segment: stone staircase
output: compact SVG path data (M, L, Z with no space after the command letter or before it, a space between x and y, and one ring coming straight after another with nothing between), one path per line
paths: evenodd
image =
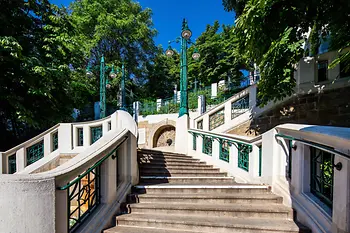
M140 173L140 184L134 187L133 193L129 195L128 201L122 213L116 217L117 226L104 231L104 233L147 233L206 232L210 233L215 232L225 233L232 232L258 233L277 232L289 233L302 232L311 232L293 221L293 210L282 204L282 198L270 192L269 187L261 185L237 184L233 177L229 177L218 169L185 155L149 150L141 150L138 152Z

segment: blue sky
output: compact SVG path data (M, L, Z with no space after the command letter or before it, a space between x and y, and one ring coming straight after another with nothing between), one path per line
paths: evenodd
M230 12L225 12L222 4L222 0L137 0L143 8L147 7L152 9L154 26L158 31L158 35L155 39L156 44L162 44L165 49L169 40L172 40L179 36L181 32L182 19L185 18L188 20L190 29L193 33L192 39L196 39L205 29L207 24L213 24L215 20L219 20L220 24L228 24L232 25L234 21L234 13ZM51 0L53 4L69 6L70 0ZM178 48L178 45L173 47Z

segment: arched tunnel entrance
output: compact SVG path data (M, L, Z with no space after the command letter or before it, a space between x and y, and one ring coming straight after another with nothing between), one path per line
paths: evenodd
M174 146L175 144L175 127L172 125L164 125L159 128L158 128L153 137L153 148L156 147L161 147Z

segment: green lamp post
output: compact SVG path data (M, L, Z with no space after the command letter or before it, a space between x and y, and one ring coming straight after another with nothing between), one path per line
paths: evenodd
M108 79L106 79L105 75L106 71L110 68L106 65L105 66L105 61L104 56L102 56L100 62L100 118L102 118L106 117L106 87L107 89L111 88L111 84L110 86ZM114 79L115 77L116 79L116 74L114 70L114 66L113 65L109 74L110 78ZM89 67L88 65L86 72L87 76L91 77L93 74L91 71L90 65Z
M188 115L188 80L188 69L187 54L188 44L193 44L190 39L192 35L192 33L188 26L186 19L184 19L182 25L182 30L181 37L176 38L174 41L169 41L169 46L167 50L166 49L166 54L169 58L170 57L174 54L174 52L170 45L172 42L181 43L180 67L180 104L179 117L180 117L186 114ZM195 49L193 55L192 53L192 58L195 60L199 59L200 55L197 49Z

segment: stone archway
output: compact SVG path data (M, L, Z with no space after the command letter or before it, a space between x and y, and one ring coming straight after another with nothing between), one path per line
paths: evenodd
M151 132L149 137L150 147L151 148L167 146L174 146L175 144L175 139L176 123L175 121L166 119L158 123L154 126L152 127Z

